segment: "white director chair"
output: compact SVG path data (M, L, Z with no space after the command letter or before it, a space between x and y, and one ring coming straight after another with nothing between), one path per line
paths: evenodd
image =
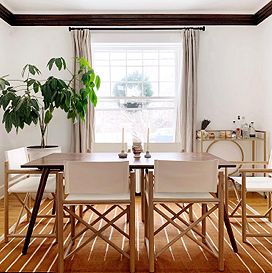
M179 161L155 160L154 173L150 170L146 179L146 189L145 193L146 211L145 232L145 238L149 259L149 271L154 273L155 267L155 260L159 256L176 242L184 235L188 237L204 249L218 259L218 270L224 271L223 251L224 245L224 214L223 191L223 172L218 173L218 164L217 160L203 161L189 161L191 162ZM215 248L206 235L206 218L213 213L218 208L218 249ZM173 234L173 239L161 248L156 247L156 253L155 250L156 235L164 229L169 223L179 230L179 234ZM192 222L186 220L188 219L182 216L185 211L195 203L201 204L202 208L202 214ZM155 212L167 221L163 224L155 229L154 224L154 214ZM197 240L189 231L193 231L200 237ZM199 223L203 223L201 229L196 228ZM183 207L180 203L188 204ZM218 191L218 198L215 196Z
M21 166L29 161L27 150L24 146L21 148L14 149L5 152L6 161L5 164L5 173L4 196L4 239L6 243L10 237L25 237L25 234L19 233L21 234L16 233L18 226L22 220L25 210L27 215L27 219L29 219L31 214L30 199L30 194L36 193L39 185L41 172L37 170L29 169L22 169ZM12 230L10 230L9 219L9 195L14 195L22 205L17 221L15 225ZM56 176L48 177L44 193L50 193L55 197L56 183ZM32 237L56 237L56 234L52 232L51 234L33 234ZM43 218L49 218L56 217L53 215L39 215L36 217ZM25 193L24 197L21 196Z
M272 233L254 233L250 228L247 218L268 218L271 223L272 219L272 195L271 197L272 189L272 150L268 162L247 162L247 164L252 164L256 165L258 164L265 165L266 168L243 168L239 170L241 176L235 177L233 176L229 178L233 182L234 190L237 199L237 203L229 217L235 217L242 218L242 238L243 242L246 242L247 237L272 237ZM247 201L246 197L248 192L252 192L267 193L267 211L263 214L249 214L247 211ZM239 207L241 207L242 212L240 215L238 212ZM255 174L256 176L246 176ZM257 176L264 174L266 176ZM240 187L241 191L238 191ZM239 185L239 187L236 186Z
M62 187L58 186L58 214L58 251L59 255L58 262L58 273L64 272L64 261L97 237L105 241L124 256L130 259L130 272L135 272L135 173L129 173L129 165L128 161L118 162L74 162L66 162L64 171L65 175L65 189L67 196L63 199ZM118 245L102 233L111 226L129 240L129 250L125 251ZM63 213L66 212L71 216L71 238L64 252L63 223ZM84 205L96 215L96 219L89 223L82 217L76 214L74 207L77 205ZM120 219L127 214L127 219L129 223L129 235L116 225L116 221ZM88 230L92 232L91 236L79 245L73 248L75 240ZM111 207L104 212L100 212L98 208L93 205L108 205ZM63 177L62 173L58 173L58 183L61 183ZM116 214L111 220L109 214L116 209ZM105 225L97 228L97 224L101 221L105 221ZM79 221L75 227L73 218Z

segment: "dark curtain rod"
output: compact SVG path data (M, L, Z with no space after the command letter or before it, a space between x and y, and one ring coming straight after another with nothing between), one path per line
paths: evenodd
M111 30L155 30L153 31L162 30L180 30L193 29L198 30L205 31L205 26L201 27L176 27L178 28L170 27L164 27L166 28L160 27L150 28L149 26L148 28L142 27L143 28L136 27L138 28L132 27L133 28L125 27L126 28L122 27L118 28L119 27L106 27L108 28L102 27L103 28L96 27L98 28L91 27L87 27L77 28L69 27L69 31L80 30L88 29L89 30L100 30L104 31Z

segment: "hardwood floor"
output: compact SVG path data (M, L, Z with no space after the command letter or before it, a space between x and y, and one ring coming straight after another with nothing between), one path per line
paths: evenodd
M267 210L266 200L264 197L257 193L248 193L247 198L248 196L248 204L258 211L258 212L262 213ZM17 199L13 196L11 196L10 203L10 212L9 217L10 225L14 224L16 221L21 207L20 204ZM4 204L3 199L1 199L0 202L0 236L3 235L4 215ZM235 201L234 195L230 191L230 200ZM140 197L136 197L137 201L138 203L140 198Z

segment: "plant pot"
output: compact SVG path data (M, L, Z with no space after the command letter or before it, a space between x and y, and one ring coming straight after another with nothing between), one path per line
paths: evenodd
M61 147L56 145L48 145L44 148L43 148L40 146L31 146L27 147L27 149L29 156L30 161L35 160L53 153L60 153L61 151Z

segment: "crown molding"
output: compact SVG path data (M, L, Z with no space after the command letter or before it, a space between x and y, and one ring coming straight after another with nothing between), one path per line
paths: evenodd
M0 18L2 19L10 25L13 25L14 20L14 16L12 12L11 12L1 4L0 5Z
M255 14L64 14L14 14L11 12L0 3L0 17L5 21L12 26L91 26L159 26L174 26L189 25L193 26L198 25L249 25L256 26L267 18L272 14L272 0Z
M255 21L256 25L260 24L262 22L266 19L271 16L272 12L272 1L271 1L261 9L255 14Z
M192 25L252 25L254 21L254 15L242 15L220 14L154 14L100 14L78 15L74 14L66 15L32 15L28 14L26 15L17 15L13 25L18 26L91 26L162 26L169 26Z

